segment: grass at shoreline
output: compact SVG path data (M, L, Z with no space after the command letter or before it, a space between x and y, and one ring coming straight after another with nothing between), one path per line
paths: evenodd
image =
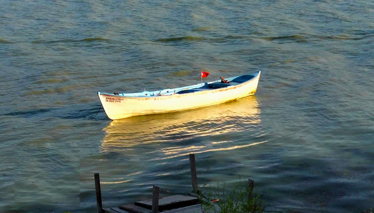
M241 183L235 185L232 189L228 189L225 183L221 184L216 183L218 184L214 187L203 187L199 193L198 198L202 204L202 208L204 212L209 213L214 213L218 212L223 213L261 213L265 211L265 205L263 201L263 195L256 192L252 192L253 195L250 199L248 195L251 191L250 187Z

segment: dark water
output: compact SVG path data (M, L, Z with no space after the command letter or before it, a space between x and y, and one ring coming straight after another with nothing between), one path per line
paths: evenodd
M0 212L95 212L93 172L101 173L104 206L114 206L150 196L152 183L173 193L190 191L188 153L196 153L199 181L200 185L220 183L235 184L241 179L254 178L257 189L263 192L268 211L291 212L361 212L374 207L374 76L374 5L373 1L353 0L290 1L280 0L258 1L97 1L20 1L0 0ZM201 70L210 71L210 80L262 70L257 96L212 107L178 113L138 117L111 122L102 110L96 95L97 91L133 92L182 86L198 82Z

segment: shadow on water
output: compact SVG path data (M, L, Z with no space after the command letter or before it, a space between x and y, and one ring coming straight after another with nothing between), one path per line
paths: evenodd
M65 113L62 114L58 116L59 118L68 119L76 119L101 120L110 120L105 116L101 116L104 111L104 110L101 105L96 105L89 108L76 110L71 112ZM99 114L100 112L100 116Z
M43 117L41 118L50 117L55 117L63 119L75 119L82 120L80 119L95 120L110 120L105 116L104 110L100 104L92 104L89 106L84 105L80 107L75 106L71 106L60 108L48 108L28 110L24 110L7 113L2 115L7 116L15 116L25 118L32 118Z
M177 37L165 38L161 38L154 41L156 42L166 43L185 42L198 42L202 41L209 42L224 42L232 40L250 40L250 38L251 37L247 36L227 35L229 36L221 37L216 37L212 38L212 37L207 38L207 37L188 36Z
M305 42L312 41L333 40L361 40L373 37L374 35L369 33L368 34L354 35L347 35L343 34L339 35L319 35L305 34L301 35L297 34L293 35L276 36L270 37L259 37L259 39L270 41L286 41Z
M59 40L49 41L43 40L33 41L32 43L36 44L51 43L69 43L86 42L110 42L114 40L112 40L99 37L95 37L91 38L77 39L67 39Z
M183 36L185 37L181 37L165 38L157 39L156 42L170 42L187 41L201 41L205 39L201 37L187 36Z
M56 109L52 108L45 108L43 109L30 110L22 111L18 111L4 114L2 115L9 116L17 116L21 117L28 118L35 116L37 116L44 113L50 112Z
M270 41L281 40L291 40L299 42L305 42L307 41L305 37L301 35L289 35L287 36L283 36L267 37L261 37L261 39Z
M258 39L275 42L307 42L311 41L332 40L361 40L373 37L373 34L367 34L354 36L350 35L318 35L304 34L302 35L296 34L294 35L286 35L267 37L247 36L243 36L229 35L224 37L218 38L212 38L192 36L173 37L167 38L161 38L154 41L157 42L165 43L186 42L198 42L202 41L209 42L224 42L232 40L248 40Z

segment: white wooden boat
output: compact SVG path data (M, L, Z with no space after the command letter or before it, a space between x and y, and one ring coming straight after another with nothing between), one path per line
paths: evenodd
M103 107L108 117L113 120L120 119L133 116L171 112L197 108L219 104L255 94L258 84L261 72L259 71L255 73L227 78L230 83L221 83L221 80L220 80L172 89L167 89L155 91L145 91L138 93L107 93L97 92Z

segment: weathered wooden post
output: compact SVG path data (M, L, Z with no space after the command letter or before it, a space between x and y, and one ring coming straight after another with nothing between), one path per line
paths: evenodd
M254 180L248 179L249 186L248 186L249 188L248 195L248 199L250 202L253 198L253 194L254 184Z
M101 193L100 182L100 178L99 173L95 173L94 176L95 180L96 196L97 203L98 213L104 213L103 209L102 208L102 202Z
M153 192L152 207L152 213L158 213L159 201L159 196L160 188L157 186L153 186Z
M191 174L191 178L192 182L193 192L196 193L198 192L198 188L197 175L195 161L195 156L194 154L190 154L189 156L190 162Z

